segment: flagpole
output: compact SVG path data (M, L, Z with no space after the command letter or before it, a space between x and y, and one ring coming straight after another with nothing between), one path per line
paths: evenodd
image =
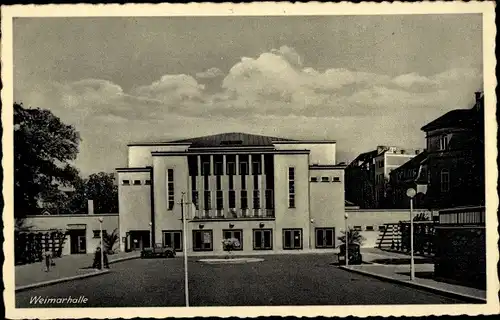
M183 229L183 249L184 267L185 289L185 299L186 307L189 307L189 296L188 275L188 268L187 247L187 239L186 220L184 212L184 198L185 192L182 192L181 201L181 210Z

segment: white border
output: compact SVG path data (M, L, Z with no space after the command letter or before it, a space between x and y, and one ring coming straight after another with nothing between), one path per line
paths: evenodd
M486 187L487 270L488 277L487 290L488 304L439 305L329 306L239 307L153 308L107 308L15 309L14 297L13 233L8 231L13 230L13 157L8 155L12 151L13 139L12 108L2 107L3 141L4 156L2 162L4 173L3 195L5 203L3 216L5 241L4 245L5 261L3 268L4 274L6 318L89 318L176 317L213 316L227 317L236 315L250 317L275 315L294 316L388 316L460 315L497 314L499 310L498 295L499 286L496 265L499 258L496 210L498 206L496 187L498 172L496 165L496 124L495 120L496 100L495 91L496 81L495 72L496 61L494 52L496 28L493 2L467 2L399 3L368 3L356 4L344 2L335 4L303 3L296 4L267 2L247 4L212 4L208 3L140 5L136 4L118 5L48 5L40 6L30 5L2 6L1 14L2 46L2 79L4 87L1 93L3 107L13 105L12 17L72 17L105 16L111 17L124 16L194 16L325 15L423 14L470 13L483 13L483 67L486 119L485 123L486 133L485 143L486 151Z

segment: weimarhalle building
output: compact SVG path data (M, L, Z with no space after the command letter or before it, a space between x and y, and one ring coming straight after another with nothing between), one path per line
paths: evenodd
M319 250L332 249L337 246L336 239L344 224L345 203L344 194L344 166L336 164L336 141L296 140L240 133L225 133L215 135L158 143L140 143L128 145L128 168L117 168L119 185L119 226L121 237L121 250L136 250L148 245L152 242L172 246L180 252L186 244L188 252L202 252L223 255L222 239L237 238L241 242L240 253L281 252L285 250ZM182 212L187 216L187 243L183 243Z

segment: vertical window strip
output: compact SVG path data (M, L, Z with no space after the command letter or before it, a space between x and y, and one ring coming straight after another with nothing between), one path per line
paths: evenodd
M295 208L295 168L293 167L289 167L288 172L288 178L289 198L289 208Z
M173 169L169 169L167 170L168 194L168 210L172 210L174 208L175 200L174 180L174 171Z

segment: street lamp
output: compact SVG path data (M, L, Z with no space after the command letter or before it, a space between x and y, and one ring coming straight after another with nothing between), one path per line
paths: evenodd
M149 223L150 229L150 240L149 238L150 242L150 247L153 248L154 248L153 244L152 233L152 224L153 226L152 222Z
M103 241L103 233L102 226L103 218L101 217L99 217L98 220L100 224L100 240L101 258L101 270L103 269L104 265L104 258Z
M348 263L349 253L348 251L349 247L348 238L349 234L348 227L348 213L345 213L344 217L345 219L345 244L346 248L345 253L345 266L348 267Z
M410 278L412 282L415 278L414 255L414 245L413 232L414 234L413 227L414 229L413 222L413 198L415 197L416 193L415 189L411 188L409 188L406 193L407 195L410 199L410 251L411 255L410 262Z

